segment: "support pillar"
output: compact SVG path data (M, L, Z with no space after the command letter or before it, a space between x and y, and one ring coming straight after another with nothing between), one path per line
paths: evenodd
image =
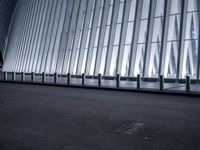
M137 89L140 89L141 87L141 77L139 73L137 76Z
M57 73L54 73L54 84L58 83L57 82L57 80L58 76Z
M85 74L83 72L82 77L82 86L86 85L85 84Z
M25 80L25 73L23 72L21 72L21 82L24 82Z
M12 81L16 81L16 73L14 72L12 72Z
M32 83L35 82L35 73L33 71L31 74L31 81Z
M67 84L70 85L71 75L69 72L67 75Z
M3 72L4 80L7 81L7 72Z
M98 74L98 86L101 87L101 83L102 75L100 74Z
M120 74L117 74L116 77L116 87L119 88L120 86Z
M186 76L186 92L190 92L191 82L190 76Z
M164 89L164 76L162 75L160 75L160 91L163 91Z
M43 71L42 76L42 83L45 83L46 81L46 75Z

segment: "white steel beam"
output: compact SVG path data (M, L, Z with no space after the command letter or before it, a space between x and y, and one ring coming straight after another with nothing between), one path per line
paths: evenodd
M151 0L150 2L150 6L148 20L147 33L145 47L144 65L143 70L143 76L146 77L150 77L151 75L149 71L149 68L151 68L151 66L149 66L150 59L153 59L149 56L151 56L151 52L152 40L153 34L154 22L155 18L154 20L156 9L157 0Z
M131 0L128 0L124 1L124 6L123 13L122 24L120 37L119 46L118 54L117 59L117 67L116 65L117 71L116 69L116 74L121 74L122 65L123 57L124 53L125 43L127 32L128 23L130 8L131 4Z
M164 8L163 27L162 34L161 45L160 60L159 71L159 75L164 75L165 78L166 76L166 74L164 74L165 70L168 70L168 67L166 67L167 65L166 66L167 46L167 38L169 30L169 28L170 15L172 0L165 0Z
M197 79L200 79L200 1L198 0L196 0L197 7L198 9L198 14L197 12L198 18L198 36L197 34L198 38L198 55L197 70Z
M92 59L93 51L95 40L97 29L99 19L101 6L102 2L102 0L96 0L95 6L93 19L91 33L89 40L89 44L87 56L85 71L85 74L88 75L90 71L91 63Z
M68 38L68 34L70 29L70 24L72 17L73 9L75 1L72 1L68 0L66 14L65 12L64 24L63 28L61 32L61 39L59 43L58 50L58 56L55 66L55 72L58 72L56 73L61 74L63 62L64 62L65 50Z
M101 20L100 32L98 42L97 52L96 56L95 63L94 75L98 75L100 67L102 55L103 50L104 38L105 40L106 27L108 19L110 2L112 0L105 0L103 8L102 19L101 18L102 22Z
M45 22L43 30L41 40L40 38L41 42L38 46L39 46L38 49L39 51L37 60L36 65L36 71L37 73L41 73L40 70L41 62L42 64L43 55L45 47L45 42L47 37L48 27L50 22L52 7L53 9L53 1L51 0L47 2L49 3L47 11L45 18Z
M46 33L45 43L44 50L42 56L41 64L40 65L40 69L39 71L40 73L45 72L45 68L46 60L48 56L48 52L50 51L51 39L53 34L53 30L54 24L56 17L56 9L58 4L58 0L55 2L54 0L53 6L51 12L50 18L48 26L47 35Z
M84 64L83 65L83 60L85 52L85 48L87 40L88 32L89 32L89 28L88 28L90 24L91 18L93 17L92 14L93 5L95 2L95 0L88 0L87 3L86 16L84 21L83 32L83 33L80 46L80 52L78 58L77 70L76 74L81 75L81 71Z
M182 1L181 8L181 15L180 30L179 39L178 54L177 72L177 78L184 78L183 70L184 66L184 55L187 55L187 52L186 54L184 48L185 40L186 26L187 16L188 0L182 0L181 3Z
M81 1L79 0L75 0L74 6L73 9L72 18L70 24L70 28L67 34L68 34L68 37L64 56L64 60L62 66L62 72L60 73L65 74L68 72L69 62L70 54L72 50L71 47L72 49L72 44L74 39L76 27L78 15L77 15L79 10Z
M68 72L72 74L73 74L73 72L75 65L75 61L79 45L79 41L80 39L82 26L84 17L84 13L86 10L87 0L81 0L80 9L79 8L78 19L76 25L75 35L74 40L72 46L72 51L69 62L69 70Z
M50 62L52 62L52 58L53 52L55 49L54 45L55 46L56 37L58 33L58 28L60 21L61 14L62 10L62 8L64 5L63 0L58 0L54 17L54 21L53 21L54 23L52 27L52 31L50 39L50 43L49 44L46 58L44 64L44 72L46 73L50 73Z
M35 34L33 44L31 48L33 52L32 53L31 57L30 64L28 72L34 72L34 71L33 67L36 59L37 49L37 47L36 49L38 43L38 39L40 34L41 27L43 18L44 18L44 14L46 13L47 2L46 4L43 0L40 4L41 7L40 8L38 19L37 23L37 27L35 31Z
M140 23L141 16L142 14L143 0L137 0L136 9L135 18L133 30L133 37L131 45L131 49L129 68L129 77L136 76L138 75L134 74L134 70L136 69L136 61L137 47L139 35Z
M106 56L105 71L105 76L109 76L110 67L111 65L111 61L113 49L114 41L116 30L117 21L119 12L120 0L114 0L113 8L112 13L111 25L110 30L108 43L108 47Z

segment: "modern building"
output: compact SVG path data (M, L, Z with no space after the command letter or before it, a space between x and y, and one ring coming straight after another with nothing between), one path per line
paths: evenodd
M5 39L8 37L9 28L11 24L10 23L12 19L13 12L16 4L16 0L0 0L0 69L2 68L3 62L3 57L5 53L5 45L8 43L5 43L9 40Z
M10 22L11 27L8 34L7 43L4 47L5 53L3 69L5 71L47 73L54 73L65 74L70 73L76 75L84 74L94 76L100 73L104 76L114 76L118 73L125 77L135 77L140 73L143 77L156 78L160 75L164 75L167 78L185 78L185 75L189 75L195 79L199 79L200 75L200 31L200 0L18 0L13 14L13 18Z

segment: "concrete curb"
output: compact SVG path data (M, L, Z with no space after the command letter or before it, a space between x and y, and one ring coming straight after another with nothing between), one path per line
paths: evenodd
M127 92L144 93L151 94L168 95L180 96L195 97L200 97L200 93L196 92L192 92L176 91L169 91L165 90L161 91L156 89L146 89L142 88L138 89L122 88L108 87L100 86L102 87L96 86L84 85L75 85L69 84L71 85L66 84L56 83L57 84L51 83L47 83L37 82L31 83L33 82L28 82L12 81L8 81L0 80L0 82L5 83L19 84L36 85L45 86L62 87L75 88L92 89L99 90L116 91Z

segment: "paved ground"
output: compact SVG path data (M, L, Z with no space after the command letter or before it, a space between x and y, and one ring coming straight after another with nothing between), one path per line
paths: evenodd
M136 93L81 89L71 88L51 87L31 85L23 85L4 83L0 83L0 150L200 150L200 98L181 97Z

